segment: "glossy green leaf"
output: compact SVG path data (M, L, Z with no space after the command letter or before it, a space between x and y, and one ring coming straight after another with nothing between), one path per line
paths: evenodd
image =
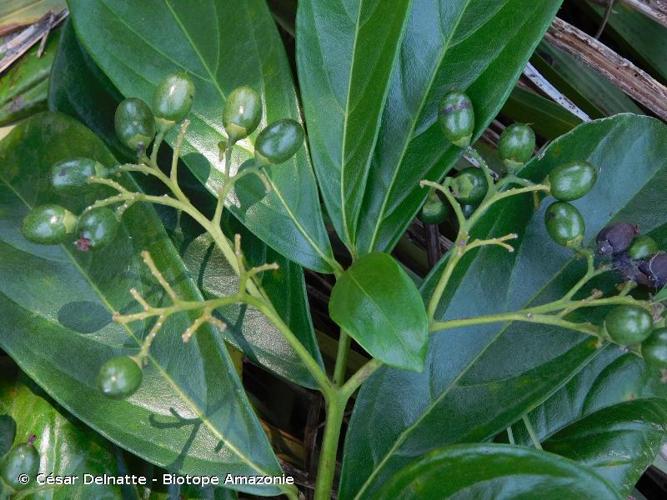
M622 498L612 487L590 469L552 454L524 448L505 445L473 444L446 447L428 454L405 467L387 482L377 494L371 497L379 499L394 498L404 500L434 498L488 498L499 499L538 498L546 500L559 500L563 498L582 498L617 499Z
M51 111L58 111L69 115L79 120L103 139L116 158L131 161L132 157L116 136L114 128L114 116L117 104L121 101L122 97L107 78L99 69L77 40L71 20L69 18L63 26L49 84L48 104Z
M36 437L35 446L41 458L39 471L46 476L51 473L55 476L78 476L77 484L54 486L33 484L34 492L29 498L36 500L64 500L74 498L116 499L121 497L122 491L120 486L106 485L83 485L83 474L99 475L106 474L113 476L119 475L116 459L111 444L58 408L36 387L10 367L2 365L0 372L0 413L11 417L17 424L17 434L14 444L25 443L32 435Z
M656 395L651 382L651 375L640 358L631 354L624 354L620 348L610 345L599 351L591 361L559 390L528 415L536 435L542 441L559 430L566 427L573 422L604 408L640 398L652 397ZM527 445L531 445L531 439L520 421L513 428L516 442Z
M311 388L317 388L314 381L296 354L280 333L261 313L245 306L234 305L218 309L217 314L229 327L222 333L226 340L241 350L252 361L297 384ZM279 270L266 273L261 277L263 290L271 297L275 308L312 355L322 363L307 305L303 269L273 251L250 235L244 235L244 254L251 265L275 262L279 264ZM206 297L217 297L238 292L238 278L208 235L200 235L188 245L183 255L184 262Z
M38 58L39 45L35 45L14 64L0 76L0 126L10 124L38 112L46 110L47 106L46 102L47 98L48 82L58 43L58 32L53 32L46 43L42 56Z
M440 179L456 162L461 150L447 143L437 122L438 102L448 92L454 90L466 91L474 104L476 120L475 136L478 137L498 112L512 89L530 55L559 8L560 2L556 1L546 4L529 0L414 0L397 64L393 72L377 145L374 152L357 234L357 249L359 253L390 250L416 214L429 191L418 186L421 179Z
M543 448L549 451L595 468L599 475L605 478L625 495L629 494L641 475L653 461L661 444L667 433L667 401L660 399L639 399L604 408L575 422L553 435L543 443Z
M335 228L349 248L353 248L355 234L374 147L380 130L380 120L390 84L391 71L400 49L401 39L404 32L411 0L396 0L389 2L378 0L325 0L300 3L297 18L297 59L301 92L307 121L311 151L322 195Z
M638 356L625 353L618 347L610 345L598 352L594 359L562 388L528 415L536 435L546 449L594 466L600 474L625 493L629 492L658 451L664 432L659 426L667 421L664 408L667 403L654 397L665 395L665 390L660 383L657 374L652 372ZM515 442L530 446L531 439L520 421L513 428ZM576 447L568 446L559 436L577 434Z
M137 304L130 297L129 288L134 287L156 306L168 300L141 261L140 251L148 250L165 276L184 298L202 298L194 284L183 275L186 271L152 208L136 204L125 213L119 235L113 244L94 253L80 254L69 244L52 247L31 244L20 235L20 222L31 206L56 201L79 213L99 192L63 199L49 189L49 168L55 161L78 156L91 157L110 167L115 161L105 147L89 130L62 114L40 114L20 124L0 145L0 257L0 313L4 319L0 347L10 354L25 372L71 413L117 444L147 460L168 469L191 474L277 474L281 470L262 429L247 400L222 341L212 328L200 329L194 340L184 345L180 336L194 318L181 314L168 320L154 342L141 389L127 400L114 401L104 398L94 385L97 372L102 363L117 353L136 353L139 342L151 325L134 324L124 327L111 321L111 312L138 310ZM278 487L238 486L260 494L277 494Z
M191 123L186 140L184 162L213 193L217 193L222 178L218 144L223 139L222 110L226 95L237 86L249 85L261 94L265 110L261 126L284 117L300 119L289 67L278 33L264 0L207 0L194 3L190 2L151 0L136 2L129 0L70 0L71 14L78 37L91 56L124 96L139 97L150 103L154 88L168 73L178 70L188 71L196 86L196 97L190 117ZM315 179L304 147L293 159L267 170L272 190L267 195L252 182L241 182L227 201L230 209L250 230L286 257L307 267L324 272L331 272L333 259L321 212ZM237 145L233 158L232 173L254 152L251 141L245 139ZM173 141L173 132L167 139Z
M362 386L350 424L341 483L341 495L362 497L376 488L411 458L446 444L489 439L545 400L596 355L595 342L590 338L558 328L521 323L510 323L463 328L434 334L430 340L425 372L419 374L382 368ZM587 160L600 168L597 184L588 195L574 203L584 216L587 226L586 241L591 242L599 230L612 219L636 222L647 233L667 223L667 201L662 193L667 177L667 127L661 121L634 115L620 115L613 118L583 124L551 144L542 157L532 160L521 173L538 182L556 165L575 159ZM515 310L560 298L584 273L585 263L574 258L571 252L550 242L542 219L546 202L536 212L530 196L508 199L497 205L482 218L473 232L474 237L500 236L513 232L520 236L513 242L514 254L498 248L484 248L465 257L456 270L437 313L437 319L455 319ZM422 289L427 297L442 266L438 267Z
M332 291L329 307L330 317L371 355L394 367L418 371L422 371L428 340L428 321L422 299L413 281L394 259L386 253L371 253L359 259L339 277Z

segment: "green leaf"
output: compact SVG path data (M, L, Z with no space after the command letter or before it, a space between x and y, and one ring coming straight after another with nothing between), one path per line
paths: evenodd
M422 371L428 340L428 320L422 299L413 281L394 259L387 254L373 253L362 257L358 260L339 277L332 291L329 307L330 316L338 325L361 345L368 353L389 365L399 368Z
M112 312L138 310L128 291L134 287L156 306L169 301L141 261L140 251L149 250L158 267L184 299L202 299L194 284L184 276L186 271L151 207L135 205L124 214L120 233L113 244L94 253L77 253L71 244L49 247L30 244L20 234L21 220L32 206L49 202L60 202L78 214L99 192L64 199L50 191L48 179L50 167L55 161L78 156L90 157L110 167L115 161L106 148L89 130L62 114L40 114L19 125L0 144L0 257L0 314L4 319L0 347L13 357L25 372L71 413L117 444L148 461L177 472L203 475L248 474L280 474L280 468L264 433L249 404L221 339L212 328L201 328L191 343L183 344L180 336L195 316L179 315L168 320L154 342L141 389L128 400L114 401L104 398L94 384L100 364L118 353L135 353L151 324L118 325L111 320ZM248 485L238 488L258 494L278 494L279 488ZM130 180L122 179L133 190Z
M53 405L42 392L6 363L0 366L0 413L9 416L17 425L17 434L14 444L25 443L32 435L36 437L35 444L41 458L39 471L47 475L51 473L55 476L77 476L79 481L75 485L47 486L41 487L34 482L31 488L36 489L29 498L43 500L64 500L74 498L116 499L122 496L121 487L110 485L83 485L83 474L99 476L105 474L113 476L119 475L117 464L111 444L78 422L65 412Z
M617 347L609 345L600 351L594 359L562 388L536 409L529 413L528 417L538 438L548 450L583 462L596 468L600 474L624 493L629 493L643 472L656 455L664 436L664 430L659 427L667 421L667 402L654 398L660 395L660 383L657 377L640 358L632 354L625 354ZM515 442L530 445L531 440L522 423L517 423L513 426ZM561 436L577 436L571 440Z
M618 404L602 409L575 422L553 435L543 443L543 448L549 451L595 468L598 473L617 488L623 495L628 495L642 474L653 461L667 432L667 401L660 399L641 399Z
M212 193L217 193L222 177L218 143L223 139L222 110L226 95L238 85L249 85L261 94L265 110L260 128L270 122L287 117L299 120L299 112L288 63L274 22L263 0L209 0L198 2L147 0L138 3L130 0L70 0L71 14L78 37L91 56L123 95L138 97L150 102L155 87L170 71L185 70L192 76L197 89L184 154L184 162ZM332 272L334 264L326 230L323 222L315 180L306 150L302 148L292 160L268 169L272 191L268 194L254 189L255 183L240 182L227 202L230 209L250 230L277 251L303 266L323 272ZM232 173L253 154L252 142L244 139L234 150ZM174 133L167 139L173 143Z
M350 424L341 481L341 497L363 496L372 491L412 457L447 444L489 439L544 401L596 355L595 343L591 338L554 327L524 323L510 323L463 328L435 334L430 340L425 372L419 374L384 368L377 371L361 388ZM496 237L515 232L520 237L513 241L514 254L498 248L486 247L467 255L456 269L436 315L436 319L456 319L516 310L560 298L585 272L585 263L574 258L572 253L550 241L543 223L543 213L547 203L535 212L532 197L526 196L499 203L483 217L473 231L473 237ZM551 143L542 156L531 161L521 174L539 181L555 166L573 159L587 160L600 168L597 184L587 196L575 202L587 223L586 241L591 242L599 230L611 220L633 221L648 233L667 223L667 202L662 189L667 181L667 126L658 120L632 115L619 116L580 125L570 133ZM428 297L442 268L441 263L423 287L423 294Z
M123 98L78 42L71 19L67 19L62 29L57 52L53 65L49 88L49 109L67 114L82 122L104 141L118 159L132 161L132 156L116 136L114 128L114 116L117 105Z
M261 313L245 306L235 305L218 309L217 314L229 327L222 333L226 340L244 352L250 360L297 384L314 389L316 384L299 358L280 333ZM303 272L300 267L277 254L249 234L245 234L242 240L245 255L251 265L275 262L281 267L277 271L264 273L261 279L263 289L271 299L275 308L312 355L323 366L307 304ZM238 278L207 234L198 237L188 245L183 256L185 264L207 298L229 295L238 292Z
M447 447L435 451L413 462L398 472L373 498L400 498L405 500L431 498L538 498L546 500L559 500L563 498L583 498L618 499L622 498L612 487L590 469L552 454L524 448L504 445L473 444Z
M624 353L618 347L609 345L600 351L590 363L550 398L527 415L539 440L543 442L543 448L595 467L598 473L624 493L629 494L632 488L658 451L665 432L661 427L667 420L667 402L654 398L664 393L656 374L636 355ZM521 422L513 426L515 442L530 445L532 441ZM577 436L572 439L562 436Z
M418 186L421 179L439 180L456 162L461 150L450 145L444 138L437 122L438 102L448 92L454 90L466 91L474 104L476 120L475 137L479 136L499 111L521 73L530 55L560 6L560 1L540 3L529 0L414 0L397 64L393 71L377 144L374 152L357 234L357 251L362 254L374 251L388 251L393 247L419 209L429 191Z
M4 126L46 109L48 82L57 47L58 34L54 31L49 38L40 57L38 58L39 44L35 45L0 76L0 126Z
M354 239L374 147L380 128L380 120L390 84L390 75L399 51L401 39L404 32L411 0L395 0L391 2L372 0L330 0L325 2L301 2L297 13L297 59L301 92L308 126L309 142L320 187L329 214L338 233L349 248L354 248Z

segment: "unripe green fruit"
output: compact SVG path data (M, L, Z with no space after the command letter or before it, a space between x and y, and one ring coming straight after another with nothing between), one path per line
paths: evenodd
M116 236L120 223L114 211L105 207L101 207L84 212L80 217L77 227L77 231L79 238L76 243L77 247L82 251L94 250L105 246L112 242Z
M243 86L235 89L228 95L223 112L223 124L231 144L246 137L256 130L261 120L262 112L261 98L258 93L248 86Z
M667 328L659 328L652 331L648 338L642 342L641 352L644 359L649 366L662 369L667 369Z
M641 354L647 364L654 367L662 369L667 369L667 328L658 328L660 329L653 330L649 336L641 345Z
M57 163L52 166L51 175L51 185L58 191L64 191L73 190L88 185L88 179L93 176L102 177L106 177L109 173L107 169L97 161L87 158L74 158L76 159L65 160Z
M534 132L530 126L523 124L514 124L507 127L500 136L498 147L499 156L509 171L513 171L527 162L532 156L536 145L536 141Z
M585 231L585 224L583 218L577 208L566 202L555 202L546 209L545 216L545 224L548 233L553 240L560 245L567 247L573 247L579 245L583 238Z
M141 384L143 377L143 373L141 368L136 360L128 356L117 356L106 361L101 367L97 377L97 385L99 389L105 396L115 399L124 399L134 394Z
M303 129L299 123L291 119L281 119L271 124L260 132L255 143L255 156L259 163L270 163L277 164L285 162L293 156L302 146L305 136Z
M446 219L448 211L446 206L435 191L431 191L428 196L419 214L419 219L426 224L442 224Z
M597 174L595 167L586 161L575 161L563 164L555 168L549 173L548 177L551 195L561 201L571 201L582 197L590 191L596 182Z
M39 471L40 455L32 444L27 443L16 446L8 453L2 462L0 469L0 475L9 486L15 490L19 490L27 488L34 480ZM17 478L24 474L28 476L29 481L24 484Z
M655 254L659 251L659 247L654 239L645 235L641 235L634 239L628 250L628 254L632 259L639 260Z
M468 96L460 92L449 92L442 100L439 107L439 121L446 138L455 145L462 148L469 146L473 135L475 123L474 109L471 101Z
M116 109L115 118L115 131L120 141L125 145L134 151L147 147L153 139L155 135L155 119L151 110L145 102L137 98L128 98L121 102Z
M483 200L487 193L489 187L486 177L480 168L473 167L469 167L464 169L452 180L453 195L464 204L475 204Z
M640 343L648 337L651 332L653 325L651 314L647 310L636 306L622 305L616 307L609 312L605 318L604 323L605 330L613 341L622 345L628 345Z
M181 121L187 116L191 109L195 92L195 87L193 82L187 73L179 72L179 73L168 75L156 88L153 97L153 110L159 125L163 131L169 128L174 124Z
M26 239L35 243L44 244L57 244L61 243L66 239L67 235L73 232L77 224L77 217L62 206L52 204L37 207L31 210L23 220L22 227L22 233Z

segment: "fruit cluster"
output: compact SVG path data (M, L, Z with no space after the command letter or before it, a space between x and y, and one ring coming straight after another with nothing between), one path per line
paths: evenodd
M191 111L196 87L188 75L179 73L167 76L155 89L151 107L142 100L134 97L123 100L118 106L115 115L115 132L122 144L136 153L139 163L135 165L119 165L110 169L89 158L75 158L57 162L51 169L51 186L55 192L64 196L75 195L92 183L102 184L116 189L120 194L92 204L77 216L61 205L51 204L39 206L31 210L23 220L22 231L25 238L35 243L48 245L61 244L71 240L79 251L85 252L102 248L113 242L118 233L121 218L128 206L138 200L160 203L167 200L131 192L110 178L125 172L139 172L156 176L176 195L169 206L187 210L191 206L178 187L176 171L180 149L188 124L186 118ZM232 177L229 172L232 149L237 142L246 138L258 129L262 116L261 97L251 87L243 86L230 91L224 106L222 120L227 137L220 145L225 160L222 174L224 181L223 187L218 194L218 207L211 223L219 227L221 210L227 193L238 179L251 173L265 180L263 169L269 165L282 163L294 156L303 144L305 134L300 124L293 119L279 119L261 130L254 141L254 165L249 165ZM98 373L97 386L106 397L121 399L132 395L141 385L144 366L154 334L145 340L140 353L135 356L116 356L104 363ZM166 134L179 123L183 122L176 141L171 175L167 178L157 166L157 152ZM147 156L147 148L152 145L151 156ZM119 204L115 210L108 206ZM152 273L160 272L151 268Z
M36 437L32 436L26 443L20 443L11 448L0 461L0 498L9 498L11 493L28 488L33 482L39 470L40 456L34 445ZM14 436L9 436L8 440L10 443L14 440ZM9 492L4 491L5 486L9 488Z
M656 241L648 235L640 235L638 226L633 224L620 222L611 224L603 229L596 238L598 255L611 259L612 266L626 279L654 289L660 289L667 285L667 253L660 250Z
M547 233L557 243L587 257L589 264L588 278L615 268L630 285L627 290L638 284L660 289L667 284L667 253L661 252L656 242L648 236L639 234L637 226L625 223L616 223L605 228L597 235L597 255L611 260L612 265L595 268L594 251L584 248L585 222L580 212L571 202L588 194L595 185L598 173L596 167L583 160L570 161L553 168L539 186L516 176L515 172L531 158L536 145L535 134L528 125L514 124L505 129L499 140L498 153L507 170L507 176L497 181L482 157L471 145L475 122L472 102L464 93L452 92L445 96L439 109L439 119L445 138L460 148L481 166L462 169L455 178L447 177L441 186L424 180L421 184L433 187L420 213L421 221L437 225L445 220L447 210L438 193L447 197L457 213L460 234L463 229L465 239L456 238L459 244L467 245L467 233L480 215L474 211L483 211L499 198L529 191L542 191L556 199L545 210L544 221ZM640 346L639 350L647 363L660 369L667 370L667 330L664 326L664 321L648 302L640 301L621 295L615 306L608 312L601 327L587 332L623 346ZM573 310L579 307L571 298L575 291L568 294L564 310ZM476 244L499 244L505 247L503 239L491 239ZM511 189L510 185L521 185L527 189ZM554 310L562 306L555 301Z

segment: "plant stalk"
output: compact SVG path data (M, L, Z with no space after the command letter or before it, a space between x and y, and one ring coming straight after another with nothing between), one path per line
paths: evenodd
M325 397L326 403L326 420L318 467L314 498L316 500L330 500L334 482L336 469L336 462L338 447L346 404L347 399L342 397L337 393L335 397Z

